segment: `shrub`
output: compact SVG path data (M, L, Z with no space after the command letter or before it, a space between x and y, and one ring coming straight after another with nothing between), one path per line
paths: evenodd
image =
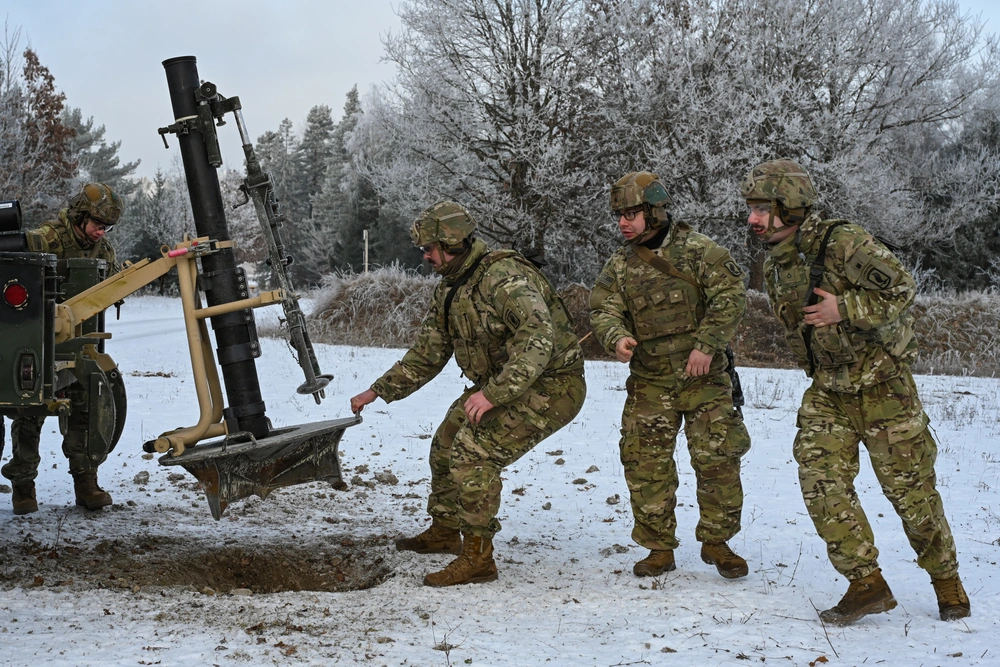
M396 267L387 267L364 274L340 274L327 277L317 296L310 322L310 332L315 342L378 347L408 347L428 309L437 278L424 276ZM1000 348L996 343L1000 320L1000 294L987 292L948 296L918 296L914 308L916 332L922 353L913 368L915 373L993 376L1000 374ZM750 290L747 296L747 313L738 328L733 344L738 366L795 368L795 361L785 342L783 330L771 312L766 294ZM574 282L559 292L574 320L576 335L583 340L584 355L589 359L610 359L592 335L589 313L589 287Z
M407 347L412 343L415 333L428 310L430 301L437 279L393 266L378 269L365 274L335 274L326 276L316 295L316 301L309 322L310 334L314 342L375 347Z

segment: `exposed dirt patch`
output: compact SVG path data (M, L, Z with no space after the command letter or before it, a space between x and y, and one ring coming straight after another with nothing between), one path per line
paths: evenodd
M319 545L260 544L222 546L150 536L127 537L105 540L91 546L72 544L45 545L29 535L16 542L0 546L0 588L31 587L118 588L185 587L205 593L225 593L244 588L254 593L272 593L290 591L314 591L337 592L370 588L392 576L392 570L384 560L386 537L355 541L349 538Z

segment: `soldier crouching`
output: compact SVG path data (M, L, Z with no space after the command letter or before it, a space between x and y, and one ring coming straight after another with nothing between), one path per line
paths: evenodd
M387 403L407 397L435 377L454 354L458 365L473 384L450 406L430 445L431 492L427 503L432 525L417 536L396 541L397 549L426 553L451 553L459 556L445 568L424 577L425 586L445 586L492 581L499 576L493 556L493 536L501 529L497 517L502 489L501 471L576 417L586 397L583 357L567 310L547 279L519 253L511 250L492 250L474 235L476 224L466 208L445 200L425 210L411 226L411 239L442 278L414 344L403 357L368 389L350 400L355 414L380 396Z

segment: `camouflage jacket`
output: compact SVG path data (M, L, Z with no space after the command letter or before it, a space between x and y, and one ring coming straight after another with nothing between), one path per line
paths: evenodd
M910 308L915 297L916 285L911 275L889 249L858 225L846 222L833 229L824 258L824 272L820 288L836 295L842 321L835 325L813 328L808 351L806 345L806 327L803 320L809 282L809 269L817 254L825 232L835 220L823 220L813 213L802 224L796 234L771 248L764 269L765 284L774 313L786 330L786 338L801 367L809 373L811 351L815 364L813 379L821 388L832 391L854 393L896 376L916 358L917 350Z
M514 401L542 376L583 373L583 356L565 306L545 277L515 251L490 251L484 242L477 239L459 271L441 281L435 290L429 313L422 323L414 344L396 364L372 385L371 389L387 402L406 397L428 382L440 372L454 353L457 363L464 373L494 405L504 405ZM458 280L481 257L483 258L469 280L457 290L445 318L445 303L448 293Z
M691 350L695 349L716 357L712 366L724 364L724 349L734 336L746 306L746 294L742 272L727 250L709 238L692 230L688 225L679 222L674 224L655 253L669 261L675 269L697 283L697 287L686 280L666 273L644 261L635 254L632 244L627 244L617 250L606 263L596 281L590 300L592 324L598 341L612 354L618 340L629 335L638 341L630 366L631 372L650 380L683 373Z
M89 248L84 248L74 231L67 215L67 209L62 209L57 220L46 221L35 230L26 233L27 244L31 251L55 254L58 259L84 258L95 259L103 259L107 261L109 273L117 272L119 268L117 264L115 250L106 237Z

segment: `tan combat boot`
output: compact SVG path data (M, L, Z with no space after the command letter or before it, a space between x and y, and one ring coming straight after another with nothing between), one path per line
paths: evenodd
M823 622L839 626L847 625L866 615L885 612L895 608L897 604L879 569L874 572L868 576L850 583L848 590L842 599L835 607L822 611L819 615Z
M668 549L664 550L652 549L647 557L637 562L633 567L633 573L637 576L658 576L666 572L675 570L676 568L673 550Z
M441 571L431 573L425 576L423 583L427 586L440 587L473 583L482 583L497 580L498 572L493 556L492 538L485 538L468 534L463 536L461 554Z
M941 579L932 579L932 584L936 594L939 608L940 618L945 621L957 620L971 615L971 608L969 599L957 574L951 578Z
M13 514L20 515L37 512L38 508L34 481L29 480L25 482L12 483L13 491L12 498Z
M729 579L740 578L748 575L748 566L746 560L734 553L724 541L720 543L703 543L701 549L701 558L706 563L715 565L720 575Z
M460 530L445 527L435 520L426 530L413 537L400 539L395 542L397 551L411 551L421 554L434 554L443 553L459 555L463 546Z
M97 510L112 504L112 497L98 485L96 468L86 471L73 474L76 505L81 506L88 510Z

